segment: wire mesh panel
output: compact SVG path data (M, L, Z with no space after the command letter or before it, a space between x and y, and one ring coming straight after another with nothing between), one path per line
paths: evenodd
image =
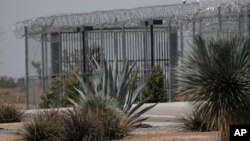
M27 98L29 106L29 108L36 108L38 103L40 102L40 97L43 93L43 73L42 67L43 62L42 57L42 43L39 41L32 39L34 38L29 38L28 41L28 48L29 52L28 57L29 58L28 63L29 76L27 77L28 85L28 92L29 94Z

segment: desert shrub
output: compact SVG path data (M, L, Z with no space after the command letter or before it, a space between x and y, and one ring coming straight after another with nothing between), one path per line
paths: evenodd
M55 77L51 82L48 87L48 89L45 94L44 93L41 97L42 102L39 105L40 108L44 108L61 107L65 107L70 106L71 103L68 102L67 98L72 98L72 99L76 98L75 94L77 94L76 90L73 88L79 88L79 82L76 77L77 74L79 74L79 70L78 69L74 69L71 71L66 75L61 74ZM61 90L63 91L60 91Z
M23 111L16 107L12 105L8 104L7 104L0 102L0 123L5 123L16 122L20 122L24 113Z
M59 75L55 77L51 82L48 87L48 89L45 94L41 95L41 101L42 101L39 105L40 108L50 108L59 106L58 89L60 88L62 81L61 83L62 75Z
M20 133L24 140L29 141L42 141L46 140L47 141L51 141L55 140L55 141L59 139L59 131L58 133L61 123L60 125L60 121L62 117L58 112L59 111L45 111L43 112L37 113L30 122L28 122L25 124L23 129L24 131Z
M143 92L143 99L150 97L152 98L147 102L167 102L168 100L166 91L164 91L164 75L160 66L161 65L154 65L154 66L151 71L147 78L147 82L146 87Z
M219 37L215 39L208 39L206 40L200 37L194 37L194 43L193 50L185 59L183 64L178 69L178 80L180 83L179 90L185 93L186 100L193 101L194 109L200 114L201 118L207 123L209 127L213 127L218 126L218 128L221 132L221 137L222 141L226 141L229 140L229 125L234 124L248 124L250 116L250 60L250 41L249 37L225 36L227 37Z
M217 130L218 127L210 127L208 122L203 120L200 114L196 111L192 111L188 113L187 116L180 118L178 121L182 123L181 127L180 125L180 129L187 131L202 132L213 131Z
M60 139L64 141L70 141L91 140L110 140L120 138L126 135L127 135L128 131L124 130L128 128L124 128L124 121L125 123L124 118L115 115L109 112L105 111L90 111L86 113L81 111L76 111L74 112L69 112L68 116L67 116L63 119L63 123L61 128L60 129Z
M66 99L70 98L73 99L77 97L78 95L76 90L75 89L75 88L79 88L80 86L80 84L76 76L77 74L78 76L80 72L79 69L75 69L71 71L65 76L67 77L63 78L65 79L60 81L63 81L63 90L60 97L60 105L66 107L64 106L69 106L72 104Z

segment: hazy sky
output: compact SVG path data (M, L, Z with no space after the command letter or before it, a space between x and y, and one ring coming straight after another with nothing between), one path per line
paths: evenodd
M79 13L100 10L123 9L139 7L143 6L160 5L164 5L177 3L181 3L183 0L0 0L0 33L4 32L0 40L0 75L6 75L10 76L17 77L25 76L25 60L24 39L17 39L14 35L12 31L13 27L16 22L38 17L64 13ZM187 0L187 2L191 2L193 0Z

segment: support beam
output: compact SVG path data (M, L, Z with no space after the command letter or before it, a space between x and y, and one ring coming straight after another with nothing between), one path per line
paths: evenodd
M52 77L55 77L62 72L59 71L61 70L60 67L60 42L59 38L60 40L60 34L58 33L51 33L51 59L52 73Z
M28 30L27 26L24 27L25 31L25 57L26 71L26 109L29 109L29 59L28 54L29 56L28 47Z
M154 64L154 36L153 25L150 25L150 34L151 48L151 70L153 68Z
M86 41L87 35L87 31L89 31L93 30L93 27L91 26L84 26L79 28L78 27L78 31L80 31L82 35L82 58L83 56L82 61L83 61L82 70L83 73L87 73L87 51L88 53L87 49L87 45Z
M170 45L169 48L169 67L168 71L169 69L168 75L169 73L168 77L170 78L168 78L170 83L169 86L169 100L170 102L174 101L175 95L176 84L175 77L176 77L173 69L177 66L178 62L178 35L176 30L171 30L169 36Z

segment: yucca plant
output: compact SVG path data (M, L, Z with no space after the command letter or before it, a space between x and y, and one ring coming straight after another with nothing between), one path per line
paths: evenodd
M250 43L250 39L247 37L240 37L231 35L233 36L220 37L215 39L210 39L206 40L200 37L194 37L194 43L193 50L185 59L183 64L178 69L178 80L180 85L179 90L185 93L185 98L188 100L193 102L194 109L198 112L203 120L208 122L208 127L214 127L218 126L218 128L221 132L221 139L224 141L228 140L229 136L229 125L234 124L245 124L249 122L250 116Z
M78 76L80 82L81 88L77 89L79 96L78 100L68 99L74 106L79 108L86 112L91 108L95 108L99 105L98 107L104 107L114 112L118 115L122 116L126 116L129 118L128 123L132 127L144 120L148 118L139 118L142 114L155 106L157 104L153 104L144 108L141 107L144 103L150 99L150 98L140 101L136 104L136 99L139 95L142 90L145 86L144 84L136 89L129 89L129 83L130 85L132 80L132 84L136 84L136 76L133 80L129 79L132 71L135 65L135 62L131 65L127 62L123 69L120 71L118 71L118 64L117 60L114 64L112 68L110 64L109 66L105 60L100 63L94 61L93 68L92 76L89 78L82 78ZM141 109L138 111L139 108Z

